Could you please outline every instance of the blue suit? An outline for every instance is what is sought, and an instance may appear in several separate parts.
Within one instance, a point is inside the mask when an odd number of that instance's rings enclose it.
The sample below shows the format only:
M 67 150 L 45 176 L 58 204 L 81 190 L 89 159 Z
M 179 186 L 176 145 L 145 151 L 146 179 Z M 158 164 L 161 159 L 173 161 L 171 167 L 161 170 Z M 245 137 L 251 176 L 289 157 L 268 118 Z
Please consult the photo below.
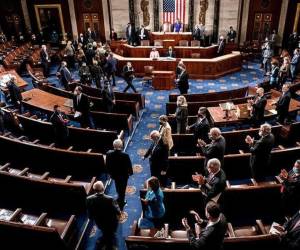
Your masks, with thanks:
M 173 27 L 173 31 L 176 32 L 180 32 L 180 31 L 182 27 L 182 23 L 174 23 Z
M 299 61 L 300 56 L 297 54 L 295 55 L 294 55 L 291 61 L 290 67 L 291 75 L 292 80 L 295 80 L 297 73 L 297 68 Z

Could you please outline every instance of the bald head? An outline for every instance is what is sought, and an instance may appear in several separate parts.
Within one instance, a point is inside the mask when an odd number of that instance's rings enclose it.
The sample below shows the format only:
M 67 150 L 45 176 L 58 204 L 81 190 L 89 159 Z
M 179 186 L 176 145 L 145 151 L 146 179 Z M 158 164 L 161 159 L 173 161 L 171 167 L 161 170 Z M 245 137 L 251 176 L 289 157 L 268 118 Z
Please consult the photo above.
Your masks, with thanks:
M 150 133 L 150 137 L 153 141 L 157 141 L 160 137 L 160 135 L 159 131 L 155 130 L 154 130 Z
M 94 183 L 93 188 L 95 192 L 100 193 L 104 193 L 104 185 L 102 181 L 98 181 Z
M 264 95 L 264 89 L 262 88 L 258 88 L 256 92 L 258 95 L 259 97 L 260 95 L 260 97 Z
M 115 141 L 114 139 L 113 145 L 114 149 L 118 150 L 122 150 L 123 148 L 123 143 L 121 139 L 116 139 Z
M 213 128 L 211 128 L 209 133 L 210 137 L 212 140 L 216 140 L 221 136 L 221 132 L 219 128 L 215 127 Z

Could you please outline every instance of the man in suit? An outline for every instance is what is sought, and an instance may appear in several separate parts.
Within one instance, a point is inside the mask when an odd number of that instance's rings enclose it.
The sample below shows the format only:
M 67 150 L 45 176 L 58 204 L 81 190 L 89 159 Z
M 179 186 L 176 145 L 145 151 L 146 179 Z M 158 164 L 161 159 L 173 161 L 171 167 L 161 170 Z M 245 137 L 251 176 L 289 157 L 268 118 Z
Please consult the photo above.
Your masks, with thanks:
M 183 25 L 178 18 L 177 20 L 176 18 L 176 21 L 173 25 L 173 32 L 177 32 L 178 33 L 183 31 Z
M 7 82 L 7 86 L 9 94 L 10 99 L 12 104 L 16 107 L 19 108 L 20 111 L 22 111 L 22 102 L 23 98 L 21 93 L 21 89 L 17 86 L 16 82 L 16 78 L 15 76 L 11 76 L 10 81 Z
M 45 77 L 47 77 L 49 73 L 49 65 L 50 59 L 49 54 L 48 54 L 46 45 L 42 45 L 41 49 L 40 54 L 41 65 L 43 69 L 43 73 Z
M 175 52 L 171 46 L 169 46 L 168 50 L 165 55 L 165 57 L 174 58 L 176 58 L 176 56 Z
M 218 203 L 220 197 L 224 191 L 226 186 L 226 177 L 225 172 L 221 169 L 221 165 L 220 161 L 216 158 L 213 158 L 208 161 L 206 168 L 207 173 L 205 176 L 197 174 L 192 176 L 193 181 L 197 182 L 198 183 L 203 194 L 206 199 L 207 202 L 212 200 L 217 203 Z
M 82 92 L 82 88 L 79 86 L 77 86 L 74 91 L 73 102 L 73 109 L 75 113 L 74 116 L 80 123 L 82 128 L 89 127 L 89 128 L 93 128 L 93 126 L 91 122 L 90 111 L 90 103 L 87 95 L 83 94 Z
M 209 202 L 206 206 L 205 210 L 205 214 L 208 220 L 202 220 L 196 212 L 192 211 L 191 212 L 195 217 L 197 223 L 196 227 L 200 226 L 200 230 L 195 229 L 197 236 L 191 228 L 186 218 L 182 219 L 182 223 L 187 232 L 188 237 L 190 245 L 195 249 L 215 250 L 219 250 L 223 249 L 223 243 L 224 239 L 227 229 L 227 224 L 225 216 L 221 212 L 219 206 L 213 202 Z
M 217 56 L 221 56 L 224 55 L 225 45 L 225 38 L 222 36 L 220 36 L 219 41 L 217 52 Z
M 138 31 L 137 33 L 138 43 L 140 46 L 141 42 L 141 41 L 145 40 L 149 40 L 149 33 L 147 29 L 145 29 L 144 25 L 141 25 L 141 27 Z
M 250 165 L 252 176 L 255 180 L 260 181 L 264 181 L 268 174 L 269 167 L 271 156 L 271 151 L 274 145 L 274 140 L 275 142 L 274 136 L 271 132 L 271 125 L 267 124 L 264 124 L 260 126 L 259 134 L 260 138 L 259 140 L 255 140 L 248 135 L 245 140 L 245 142 L 249 145 L 251 154 L 250 161 Z
M 193 132 L 195 141 L 197 144 L 198 139 L 201 139 L 205 141 L 206 142 L 208 142 L 209 139 L 208 136 L 210 128 L 210 124 L 206 116 L 207 116 L 207 108 L 205 107 L 200 107 L 198 111 L 197 119 L 195 123 L 187 127 L 187 130 Z
M 87 197 L 86 204 L 89 218 L 95 222 L 97 226 L 101 231 L 102 235 L 101 239 L 97 242 L 98 246 L 98 249 L 104 249 L 111 250 L 116 249 L 116 233 L 118 226 L 119 219 L 121 212 L 118 205 L 115 200 L 111 197 L 104 194 L 104 184 L 100 181 L 94 182 L 93 188 L 96 193 Z
M 95 31 L 92 31 L 91 28 L 88 28 L 86 33 L 85 36 L 86 41 L 90 43 L 96 40 L 96 35 Z
M 281 124 L 284 124 L 286 119 L 288 118 L 289 112 L 289 107 L 291 98 L 291 94 L 289 90 L 289 84 L 284 84 L 282 87 L 282 94 L 278 101 L 273 104 L 277 107 L 276 108 L 277 112 L 278 120 Z
M 127 91 L 130 87 L 136 94 L 137 92 L 132 82 L 133 82 L 134 76 L 134 68 L 132 66 L 131 62 L 126 62 L 128 63 L 124 66 L 123 71 L 123 75 L 125 82 L 126 80 L 127 86 L 124 90 L 123 92 L 127 92 Z
M 300 249 L 300 210 L 298 210 L 294 215 L 294 216 L 289 219 L 283 226 L 277 225 L 276 227 L 277 233 L 280 237 L 281 239 L 280 244 L 281 248 L 279 249 L 290 250 L 296 250 Z
M 213 158 L 217 158 L 221 163 L 222 167 L 223 166 L 224 156 L 226 144 L 225 138 L 221 135 L 221 132 L 219 128 L 215 127 L 211 128 L 209 134 L 209 138 L 211 139 L 211 143 L 207 144 L 203 139 L 198 139 L 198 145 L 201 149 L 202 153 L 205 157 L 204 167 L 205 166 L 206 167 L 209 160 Z
M 179 89 L 181 95 L 186 94 L 187 94 L 189 87 L 188 79 L 189 77 L 188 73 L 186 72 L 186 68 L 184 64 L 180 65 L 177 66 L 180 68 L 180 74 L 178 76 L 177 81 L 176 79 L 178 89 Z
M 118 38 L 117 34 L 114 29 L 111 29 L 110 36 L 111 41 L 115 41 L 119 39 Z
M 296 78 L 298 72 L 297 71 L 298 66 L 300 61 L 300 49 L 298 48 L 294 50 L 294 54 L 291 61 L 290 65 L 291 77 L 293 83 Z
M 166 174 L 168 167 L 168 160 L 169 152 L 168 147 L 163 141 L 161 138 L 159 131 L 155 130 L 150 133 L 150 137 L 152 141 L 152 143 L 150 147 L 147 151 L 145 155 L 143 156 L 143 160 L 149 157 L 150 168 L 151 176 L 155 176 L 159 179 L 162 186 L 166 186 Z
M 92 66 L 93 64 L 93 60 L 96 54 L 95 50 L 93 49 L 93 45 L 89 43 L 88 45 L 87 43 L 87 49 L 85 53 L 86 59 L 86 63 L 88 66 Z
M 80 44 L 84 47 L 86 45 L 86 41 L 83 34 L 81 32 L 78 39 L 78 44 Z
M 128 154 L 124 152 L 122 152 L 123 147 L 123 143 L 121 139 L 118 139 L 114 140 L 113 145 L 114 150 L 111 150 L 107 152 L 106 157 L 106 165 L 109 173 L 111 177 L 115 182 L 116 192 L 117 190 L 118 197 L 117 201 L 122 212 L 126 202 L 125 197 L 125 193 L 129 176 L 133 175 L 132 164 L 130 158 Z
M 110 53 L 107 58 L 107 64 L 110 65 L 106 68 L 108 69 L 106 73 L 107 73 L 107 76 L 110 81 L 112 80 L 112 86 L 116 86 L 116 84 L 115 75 L 117 71 L 117 61 L 115 57 L 114 59 L 113 53 Z
M 67 120 L 65 115 L 60 111 L 59 106 L 60 105 L 54 105 L 54 111 L 50 118 L 50 122 L 52 123 L 54 130 L 55 137 L 55 141 L 56 145 L 61 146 L 66 146 L 68 137 L 69 135 L 69 130 L 67 126 L 67 125 L 69 121 Z
M 69 85 L 72 81 L 72 77 L 71 73 L 67 67 L 67 63 L 64 61 L 62 61 L 61 66 L 59 70 L 60 78 L 61 82 L 65 89 L 65 90 L 69 90 Z
M 271 67 L 271 59 L 274 53 L 272 47 L 271 49 L 271 44 L 268 39 L 267 37 L 264 46 L 262 46 L 262 55 L 263 61 L 262 63 L 264 68 L 265 74 L 266 75 L 268 75 L 270 73 Z
M 236 32 L 231 25 L 230 28 L 227 34 L 228 42 L 234 43 L 235 41 L 236 36 Z
M 103 105 L 105 112 L 112 113 L 115 105 L 116 103 L 115 96 L 113 91 L 110 85 L 109 81 L 105 81 L 104 84 L 104 89 L 102 91 L 102 99 Z
M 298 35 L 297 32 L 294 32 L 289 36 L 288 41 L 288 49 L 290 54 L 292 54 L 294 50 L 298 47 L 298 44 L 300 40 Z
M 201 34 L 200 28 L 198 24 L 196 24 L 193 30 L 193 34 L 192 35 L 194 40 L 198 40 L 199 42 L 201 40 L 201 36 L 200 32 Z
M 92 78 L 89 66 L 87 66 L 86 62 L 82 62 L 82 65 L 79 69 L 79 73 L 78 71 L 80 78 L 80 80 L 82 84 L 88 85 L 90 86 L 92 82 Z
M 126 29 L 126 38 L 129 45 L 134 45 L 135 43 L 135 30 L 134 26 L 130 23 L 128 23 Z
M 283 169 L 282 169 L 280 174 L 279 175 L 281 182 L 282 186 L 281 190 L 282 196 L 282 202 L 284 210 L 286 215 L 290 216 L 296 212 L 300 207 L 300 199 L 299 201 L 300 194 L 300 160 L 297 160 L 294 164 L 293 169 L 288 172 L 287 170 Z
M 260 126 L 263 122 L 264 124 L 264 114 L 267 101 L 266 97 L 264 95 L 264 89 L 262 88 L 258 88 L 256 92 L 257 95 L 255 96 L 254 100 L 249 100 L 248 102 L 250 103 L 251 107 L 251 118 L 250 118 L 253 125 L 256 127 Z

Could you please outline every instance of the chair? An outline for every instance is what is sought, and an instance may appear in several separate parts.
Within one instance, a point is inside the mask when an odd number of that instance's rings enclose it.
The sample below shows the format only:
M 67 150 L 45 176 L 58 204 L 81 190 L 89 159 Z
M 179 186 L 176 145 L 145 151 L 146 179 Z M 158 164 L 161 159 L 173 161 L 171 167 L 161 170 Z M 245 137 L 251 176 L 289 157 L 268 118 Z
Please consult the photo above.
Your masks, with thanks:
M 186 40 L 180 40 L 179 42 L 179 46 L 188 47 L 188 41 Z
M 191 47 L 200 47 L 200 41 L 196 40 L 192 40 L 191 43 Z
M 142 40 L 141 42 L 141 46 L 150 46 L 150 41 L 148 40 Z
M 163 41 L 161 40 L 154 40 L 154 46 L 163 46 Z
M 143 80 L 143 83 L 148 83 L 149 86 L 151 86 L 150 82 L 152 81 L 154 77 L 153 73 L 154 67 L 152 66 L 144 66 L 144 76 L 142 80 Z
M 161 28 L 162 32 L 171 32 L 171 29 L 172 25 L 171 24 L 167 22 L 168 23 L 164 23 L 162 26 L 162 30 Z
M 199 53 L 191 53 L 191 58 L 200 58 L 201 56 L 201 54 Z

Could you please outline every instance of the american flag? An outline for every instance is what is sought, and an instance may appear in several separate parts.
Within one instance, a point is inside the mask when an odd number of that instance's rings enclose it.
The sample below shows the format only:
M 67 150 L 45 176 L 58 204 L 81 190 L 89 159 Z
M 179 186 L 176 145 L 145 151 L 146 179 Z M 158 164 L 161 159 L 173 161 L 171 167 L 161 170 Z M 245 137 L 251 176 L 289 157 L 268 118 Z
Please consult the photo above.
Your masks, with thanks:
M 173 23 L 175 22 L 177 18 L 183 23 L 185 23 L 185 18 L 186 4 L 186 0 L 163 0 L 163 22 L 166 23 L 166 22 Z

